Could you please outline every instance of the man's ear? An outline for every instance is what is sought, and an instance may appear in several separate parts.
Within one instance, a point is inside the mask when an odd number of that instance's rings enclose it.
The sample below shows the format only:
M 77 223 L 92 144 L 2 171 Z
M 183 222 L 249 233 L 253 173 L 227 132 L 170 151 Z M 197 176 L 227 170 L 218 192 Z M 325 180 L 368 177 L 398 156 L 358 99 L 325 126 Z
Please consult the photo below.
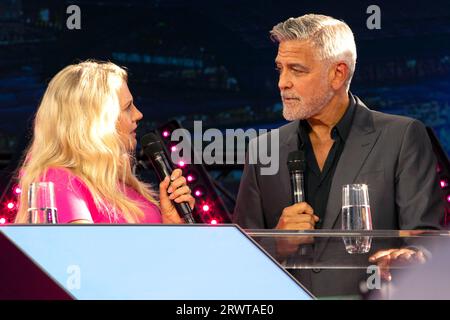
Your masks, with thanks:
M 350 71 L 347 64 L 343 62 L 337 62 L 331 70 L 331 85 L 334 90 L 338 90 L 342 88 L 345 84 L 349 76 Z

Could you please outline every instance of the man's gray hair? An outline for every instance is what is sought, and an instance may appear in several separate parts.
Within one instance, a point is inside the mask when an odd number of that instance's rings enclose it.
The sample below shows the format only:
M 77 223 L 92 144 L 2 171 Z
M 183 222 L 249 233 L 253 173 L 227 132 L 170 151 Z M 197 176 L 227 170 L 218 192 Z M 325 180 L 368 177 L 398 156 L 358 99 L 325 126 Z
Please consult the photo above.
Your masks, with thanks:
M 318 49 L 320 58 L 332 62 L 342 61 L 346 63 L 349 69 L 349 77 L 346 83 L 348 89 L 355 69 L 357 55 L 355 42 L 353 34 L 349 26 L 344 22 L 328 16 L 313 14 L 307 14 L 296 18 L 290 18 L 274 26 L 270 33 L 272 41 L 281 42 L 291 40 L 303 40 L 310 41 L 313 46 Z

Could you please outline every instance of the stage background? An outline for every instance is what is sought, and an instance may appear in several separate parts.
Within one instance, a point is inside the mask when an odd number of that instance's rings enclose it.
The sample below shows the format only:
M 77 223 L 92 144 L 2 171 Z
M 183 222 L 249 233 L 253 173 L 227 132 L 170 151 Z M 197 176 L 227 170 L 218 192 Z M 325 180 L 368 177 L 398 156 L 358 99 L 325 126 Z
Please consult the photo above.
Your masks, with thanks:
M 138 132 L 138 138 L 153 128 L 175 118 L 190 129 L 194 120 L 203 120 L 203 128 L 274 128 L 283 124 L 274 60 L 278 46 L 269 40 L 269 31 L 273 25 L 290 17 L 312 12 L 327 14 L 346 21 L 355 33 L 358 53 L 358 60 L 351 90 L 373 109 L 385 112 L 410 116 L 419 119 L 434 129 L 447 153 L 450 149 L 450 14 L 447 1 L 376 1 L 381 10 L 381 30 L 368 30 L 366 21 L 370 15 L 366 11 L 372 1 L 271 1 L 265 0 L 243 1 L 183 1 L 179 0 L 157 1 L 98 1 L 2 0 L 0 4 L 0 164 L 2 171 L 0 186 L 2 192 L 30 137 L 30 127 L 32 119 L 49 79 L 66 65 L 89 58 L 108 60 L 127 67 L 130 74 L 130 87 L 137 105 L 145 115 Z M 66 8 L 73 3 L 81 8 L 81 30 L 68 30 Z M 221 179 L 221 183 L 232 194 L 236 194 L 241 172 L 238 167 Z M 220 176 L 220 170 L 210 170 L 213 176 Z

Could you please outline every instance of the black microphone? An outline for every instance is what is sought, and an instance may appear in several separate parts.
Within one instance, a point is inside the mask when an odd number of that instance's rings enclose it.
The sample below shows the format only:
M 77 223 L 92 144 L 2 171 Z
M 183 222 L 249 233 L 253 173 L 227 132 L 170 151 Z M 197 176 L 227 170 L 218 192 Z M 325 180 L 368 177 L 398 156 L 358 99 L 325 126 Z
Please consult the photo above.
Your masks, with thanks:
M 165 153 L 162 145 L 158 137 L 154 133 L 150 133 L 141 138 L 141 142 L 142 148 L 146 156 L 150 159 L 153 166 L 161 182 L 166 176 L 170 177 L 173 170 L 172 166 L 167 157 Z M 186 223 L 192 224 L 196 223 L 192 215 L 192 211 L 188 203 L 184 202 L 180 203 L 173 202 L 174 205 L 177 211 L 183 218 Z
M 305 154 L 303 150 L 297 150 L 289 153 L 287 163 L 290 176 L 293 203 L 305 202 L 304 181 L 304 173 L 306 165 Z M 306 261 L 312 261 L 313 249 L 312 244 L 303 244 L 299 246 L 298 256 L 302 256 L 301 260 L 303 265 Z M 294 260 L 296 265 L 298 262 Z M 303 144 L 299 147 L 302 148 Z
M 297 150 L 289 153 L 287 163 L 290 176 L 293 203 L 303 202 L 305 201 L 304 184 L 304 173 L 306 164 L 305 161 L 305 153 L 301 150 Z

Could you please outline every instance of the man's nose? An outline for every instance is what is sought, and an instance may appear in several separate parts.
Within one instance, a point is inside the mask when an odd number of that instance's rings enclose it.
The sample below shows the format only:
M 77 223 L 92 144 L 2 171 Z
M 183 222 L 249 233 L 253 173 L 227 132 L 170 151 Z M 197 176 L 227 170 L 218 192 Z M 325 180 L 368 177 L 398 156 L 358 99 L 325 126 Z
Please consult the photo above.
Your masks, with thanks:
M 281 91 L 292 88 L 292 82 L 286 73 L 287 72 L 281 72 L 279 76 L 278 86 L 280 90 Z

